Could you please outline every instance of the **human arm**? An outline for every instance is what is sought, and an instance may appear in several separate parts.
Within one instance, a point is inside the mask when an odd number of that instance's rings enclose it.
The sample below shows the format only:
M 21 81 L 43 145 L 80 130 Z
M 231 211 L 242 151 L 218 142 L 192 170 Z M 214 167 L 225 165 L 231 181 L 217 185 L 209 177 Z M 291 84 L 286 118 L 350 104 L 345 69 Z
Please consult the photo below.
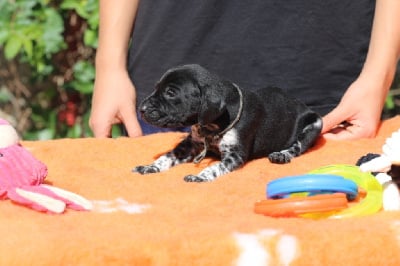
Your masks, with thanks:
M 381 113 L 391 84 L 393 80 L 397 64 L 400 54 L 400 1 L 396 0 L 377 0 L 376 3 L 375 13 L 368 53 L 362 70 L 358 78 L 350 85 L 337 107 L 323 118 L 324 122 L 324 126 L 322 132 L 326 138 L 337 139 L 353 139 L 367 137 L 374 137 L 379 126 Z M 336 126 L 343 122 L 347 123 L 343 126 Z
M 135 88 L 130 79 L 127 70 L 127 56 L 131 34 L 139 2 L 139 0 L 120 0 L 114 1 L 104 0 L 100 0 L 99 4 L 100 12 L 99 37 L 99 44 L 96 56 L 96 72 L 92 102 L 91 113 L 89 123 L 95 137 L 109 137 L 112 125 L 118 123 L 123 123 L 130 137 L 141 136 L 142 132 L 136 116 L 136 95 Z

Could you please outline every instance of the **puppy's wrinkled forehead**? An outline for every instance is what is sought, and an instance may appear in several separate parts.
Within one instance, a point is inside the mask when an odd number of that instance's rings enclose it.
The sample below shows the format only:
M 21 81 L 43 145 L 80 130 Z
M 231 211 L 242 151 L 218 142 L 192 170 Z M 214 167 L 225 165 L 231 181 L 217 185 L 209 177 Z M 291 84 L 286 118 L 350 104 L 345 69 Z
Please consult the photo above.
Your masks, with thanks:
M 178 72 L 171 72 L 167 74 L 164 75 L 156 85 L 156 89 L 161 89 L 168 86 L 172 86 L 170 85 L 181 87 L 185 85 L 192 86 L 197 86 L 197 84 L 196 79 L 193 78 L 193 74 L 192 76 L 191 73 L 180 71 Z
M 205 85 L 205 83 L 209 82 L 210 75 L 208 71 L 202 67 L 198 65 L 192 64 L 194 65 L 186 65 L 170 69 L 164 74 L 156 85 L 156 88 L 161 88 L 165 87 L 169 85 L 182 86 L 195 86 L 200 88 Z

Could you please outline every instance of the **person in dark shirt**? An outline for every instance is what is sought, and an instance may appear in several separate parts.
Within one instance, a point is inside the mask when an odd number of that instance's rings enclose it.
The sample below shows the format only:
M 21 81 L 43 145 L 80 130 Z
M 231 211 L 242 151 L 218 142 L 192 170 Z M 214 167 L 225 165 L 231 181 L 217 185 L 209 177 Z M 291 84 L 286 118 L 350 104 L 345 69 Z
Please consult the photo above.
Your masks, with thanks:
M 152 0 L 142 1 L 122 0 L 114 1 L 100 0 L 99 46 L 96 57 L 96 72 L 90 125 L 96 137 L 109 137 L 112 124 L 123 123 L 129 136 L 133 137 L 154 132 L 158 130 L 147 126 L 136 114 L 136 106 L 144 97 L 152 92 L 157 81 L 166 70 L 177 65 L 196 63 L 248 90 L 270 86 L 278 86 L 322 115 L 324 120 L 323 134 L 328 138 L 341 139 L 350 139 L 374 136 L 380 123 L 381 111 L 394 76 L 400 52 L 400 0 L 325 0 L 296 1 L 262 0 L 247 1 L 239 0 L 206 0 L 202 1 L 184 0 Z

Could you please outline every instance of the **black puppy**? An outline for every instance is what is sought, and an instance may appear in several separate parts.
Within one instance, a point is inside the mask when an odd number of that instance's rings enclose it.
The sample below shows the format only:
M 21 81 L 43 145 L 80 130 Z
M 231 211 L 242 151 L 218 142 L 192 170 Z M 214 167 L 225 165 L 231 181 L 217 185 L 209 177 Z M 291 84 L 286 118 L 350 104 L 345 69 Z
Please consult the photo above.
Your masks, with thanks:
M 242 90 L 232 82 L 220 79 L 199 65 L 185 65 L 168 70 L 156 85 L 156 90 L 141 103 L 139 110 L 144 120 L 149 123 L 161 127 L 184 127 L 191 126 L 191 133 L 171 151 L 160 157 L 150 165 L 134 167 L 133 171 L 143 174 L 161 172 L 181 163 L 201 161 L 208 152 L 221 156 L 221 162 L 206 168 L 197 175 L 187 175 L 184 180 L 190 182 L 198 182 L 211 181 L 220 176 L 239 168 L 252 159 L 268 156 L 269 160 L 274 163 L 288 163 L 293 157 L 298 156 L 312 146 L 319 135 L 322 127 L 322 119 L 318 114 L 312 111 L 300 102 L 285 95 L 280 89 L 271 87 L 262 89 L 252 92 L 248 90 Z

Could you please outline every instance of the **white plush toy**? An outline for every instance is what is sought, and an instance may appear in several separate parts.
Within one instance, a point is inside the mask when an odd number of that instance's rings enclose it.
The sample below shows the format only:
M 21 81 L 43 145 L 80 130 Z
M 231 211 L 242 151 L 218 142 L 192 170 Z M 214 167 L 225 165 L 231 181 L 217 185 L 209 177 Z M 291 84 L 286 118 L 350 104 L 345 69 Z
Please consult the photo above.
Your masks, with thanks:
M 366 172 L 377 172 L 376 177 L 378 181 L 382 184 L 383 188 L 383 210 L 400 210 L 400 196 L 399 189 L 397 185 L 394 181 L 392 176 L 390 175 L 394 167 L 400 167 L 400 129 L 392 134 L 390 138 L 388 138 L 382 148 L 382 154 L 377 156 L 373 159 L 361 164 L 360 166 L 360 170 Z
M 17 133 L 15 129 L 9 123 L 4 120 L 1 120 L 0 118 L 0 148 L 4 148 L 11 145 L 18 144 L 19 140 L 18 134 Z

